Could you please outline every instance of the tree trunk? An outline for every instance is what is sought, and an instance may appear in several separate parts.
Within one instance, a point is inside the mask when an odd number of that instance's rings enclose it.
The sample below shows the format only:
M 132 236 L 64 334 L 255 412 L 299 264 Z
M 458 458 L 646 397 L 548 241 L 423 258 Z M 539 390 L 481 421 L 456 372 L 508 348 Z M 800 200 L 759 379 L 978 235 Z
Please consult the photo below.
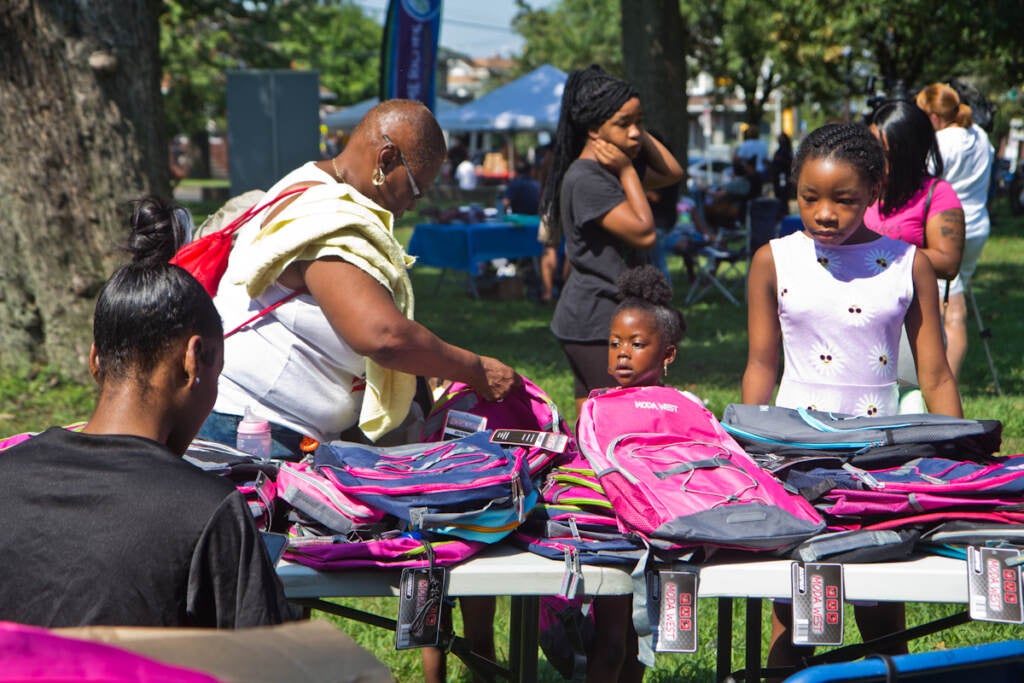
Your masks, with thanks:
M 623 55 L 625 77 L 639 90 L 646 126 L 660 132 L 683 167 L 686 167 L 689 121 L 686 90 L 687 72 L 685 59 L 689 47 L 678 0 L 620 0 L 622 23 Z
M 41 361 L 81 379 L 87 376 L 87 355 L 91 340 L 91 321 L 96 293 L 122 257 L 117 248 L 127 237 L 124 202 L 153 192 L 167 196 L 170 187 L 166 137 L 159 81 L 159 0 L 92 0 L 83 3 L 64 0 L 5 0 L 0 5 L 0 208 L 0 366 L 12 367 Z

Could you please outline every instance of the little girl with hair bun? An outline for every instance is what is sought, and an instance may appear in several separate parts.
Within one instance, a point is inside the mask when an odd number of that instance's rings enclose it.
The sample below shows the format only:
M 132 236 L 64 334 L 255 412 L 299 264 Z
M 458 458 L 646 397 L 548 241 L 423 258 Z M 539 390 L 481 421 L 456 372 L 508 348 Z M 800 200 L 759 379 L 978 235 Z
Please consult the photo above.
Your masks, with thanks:
M 685 332 L 685 321 L 681 312 L 671 306 L 672 292 L 662 273 L 654 266 L 647 265 L 627 270 L 617 280 L 621 300 L 611 321 L 608 348 L 608 371 L 621 386 L 642 386 L 661 385 L 661 376 L 667 376 L 669 366 L 677 357 L 679 343 Z
M 620 301 L 612 316 L 607 346 L 607 371 L 620 387 L 657 386 L 667 374 L 669 365 L 677 358 L 679 345 L 685 331 L 685 323 L 682 313 L 671 307 L 672 292 L 662 272 L 651 264 L 624 270 L 616 281 Z M 604 682 L 635 683 L 643 679 L 645 667 L 638 659 L 637 635 L 632 622 L 632 595 L 596 597 L 593 602 L 594 618 L 594 640 L 587 664 L 586 683 Z

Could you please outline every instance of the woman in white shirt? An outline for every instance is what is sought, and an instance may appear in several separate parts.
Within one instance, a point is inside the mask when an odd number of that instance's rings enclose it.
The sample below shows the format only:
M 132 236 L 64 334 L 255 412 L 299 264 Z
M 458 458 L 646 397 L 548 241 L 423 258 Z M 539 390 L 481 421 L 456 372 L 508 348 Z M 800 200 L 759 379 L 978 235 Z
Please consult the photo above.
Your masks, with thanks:
M 986 205 L 994 151 L 985 131 L 973 123 L 970 107 L 963 103 L 954 89 L 945 84 L 934 83 L 917 93 L 916 103 L 928 116 L 935 130 L 944 168 L 942 177 L 952 185 L 963 207 L 966 227 L 966 236 L 959 275 L 949 283 L 948 304 L 945 309 L 944 323 L 947 342 L 947 359 L 955 377 L 959 380 L 960 369 L 967 351 L 966 308 L 964 286 L 969 286 L 979 258 L 990 231 L 990 220 Z M 945 281 L 940 281 L 940 295 L 945 296 Z

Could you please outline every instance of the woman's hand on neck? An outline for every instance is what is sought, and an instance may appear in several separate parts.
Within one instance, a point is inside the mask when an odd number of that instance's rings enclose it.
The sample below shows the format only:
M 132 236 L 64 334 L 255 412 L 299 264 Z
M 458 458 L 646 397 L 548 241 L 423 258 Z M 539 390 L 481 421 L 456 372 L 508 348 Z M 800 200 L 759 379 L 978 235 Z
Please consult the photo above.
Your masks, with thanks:
M 595 161 L 615 175 L 620 177 L 629 169 L 633 168 L 632 161 L 628 155 L 615 145 L 597 137 L 590 137 L 587 141 L 579 158 L 587 158 Z

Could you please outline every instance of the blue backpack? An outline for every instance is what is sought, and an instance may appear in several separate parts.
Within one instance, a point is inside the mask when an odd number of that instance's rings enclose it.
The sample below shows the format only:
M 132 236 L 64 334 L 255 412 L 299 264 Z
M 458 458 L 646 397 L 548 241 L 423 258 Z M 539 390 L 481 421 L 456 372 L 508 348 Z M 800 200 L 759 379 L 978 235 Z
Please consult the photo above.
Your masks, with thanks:
M 490 441 L 490 432 L 480 432 L 458 439 L 435 443 L 417 443 L 387 448 L 337 441 L 321 445 L 315 453 L 315 468 L 334 482 L 344 493 L 397 518 L 406 530 L 430 532 L 490 543 L 500 540 L 517 528 L 537 502 L 538 494 L 531 481 L 525 449 L 508 449 Z

